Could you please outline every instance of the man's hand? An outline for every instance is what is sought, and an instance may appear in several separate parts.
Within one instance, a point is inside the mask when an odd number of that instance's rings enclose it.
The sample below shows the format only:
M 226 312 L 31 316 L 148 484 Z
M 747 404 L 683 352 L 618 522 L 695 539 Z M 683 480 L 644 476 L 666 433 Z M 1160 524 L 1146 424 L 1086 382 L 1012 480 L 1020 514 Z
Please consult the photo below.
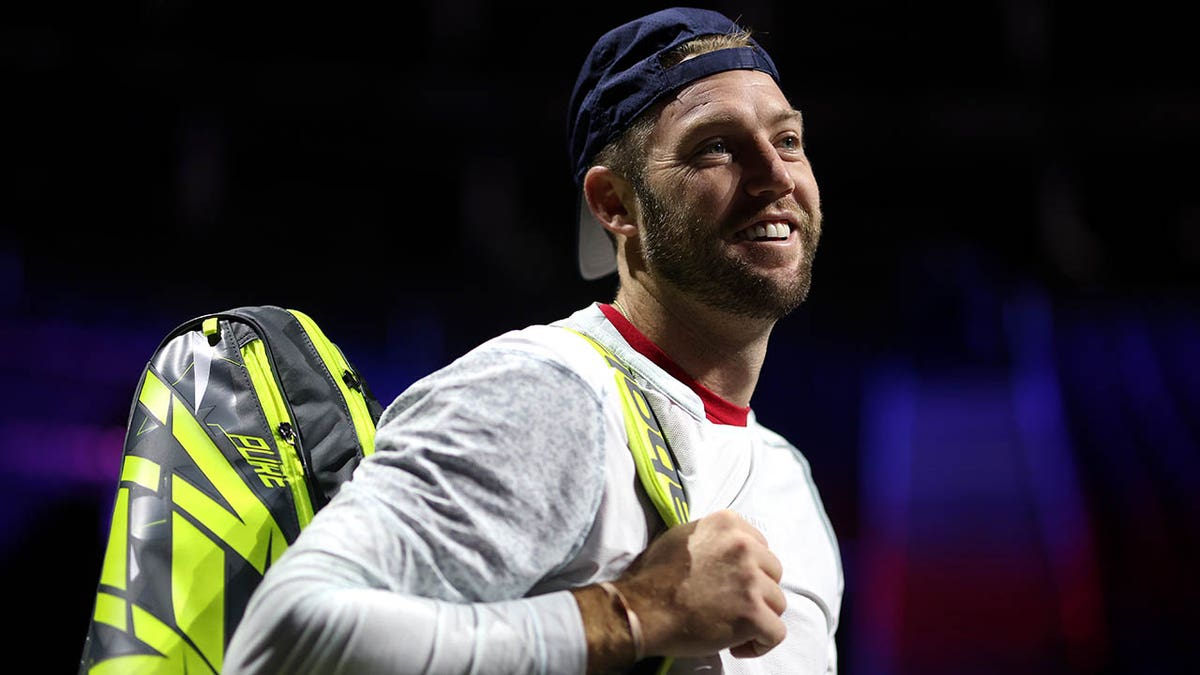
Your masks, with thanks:
M 752 657 L 767 653 L 784 639 L 787 630 L 780 616 L 787 604 L 779 583 L 783 569 L 777 557 L 768 548 L 764 535 L 733 511 L 723 510 L 667 530 L 648 547 L 614 583 L 641 621 L 646 655 L 680 657 L 707 656 L 729 647 L 734 657 Z M 619 626 L 620 618 L 605 601 L 602 590 L 576 593 L 588 626 L 594 617 L 609 624 L 607 657 L 628 652 L 612 645 L 614 621 Z M 589 627 L 589 664 L 598 665 L 592 658 L 592 631 Z

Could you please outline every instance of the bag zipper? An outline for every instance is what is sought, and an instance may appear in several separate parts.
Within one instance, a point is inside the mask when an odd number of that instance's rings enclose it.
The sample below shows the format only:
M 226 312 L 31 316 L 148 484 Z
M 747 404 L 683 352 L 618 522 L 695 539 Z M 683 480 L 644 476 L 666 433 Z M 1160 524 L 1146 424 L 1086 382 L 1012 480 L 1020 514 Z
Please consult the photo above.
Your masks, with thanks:
M 349 409 L 361 449 L 364 457 L 373 454 L 375 447 L 374 436 L 376 427 L 368 409 L 362 388 L 361 378 L 350 365 L 339 348 L 330 341 L 312 318 L 298 310 L 288 309 L 298 320 L 311 339 L 319 354 L 343 395 Z
M 302 530 L 311 521 L 314 512 L 305 477 L 305 470 L 287 405 L 276 385 L 276 381 L 263 341 L 257 337 L 241 348 L 242 356 L 252 383 L 275 439 L 284 472 L 292 492 L 299 524 Z

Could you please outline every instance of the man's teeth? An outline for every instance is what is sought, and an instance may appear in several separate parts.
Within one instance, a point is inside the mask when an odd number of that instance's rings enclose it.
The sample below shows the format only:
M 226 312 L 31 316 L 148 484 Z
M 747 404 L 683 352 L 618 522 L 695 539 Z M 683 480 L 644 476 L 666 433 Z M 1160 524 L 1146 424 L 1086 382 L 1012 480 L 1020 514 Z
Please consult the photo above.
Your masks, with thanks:
M 768 223 L 764 224 L 760 223 L 739 232 L 739 238 L 748 241 L 767 239 L 786 239 L 791 229 L 787 223 Z

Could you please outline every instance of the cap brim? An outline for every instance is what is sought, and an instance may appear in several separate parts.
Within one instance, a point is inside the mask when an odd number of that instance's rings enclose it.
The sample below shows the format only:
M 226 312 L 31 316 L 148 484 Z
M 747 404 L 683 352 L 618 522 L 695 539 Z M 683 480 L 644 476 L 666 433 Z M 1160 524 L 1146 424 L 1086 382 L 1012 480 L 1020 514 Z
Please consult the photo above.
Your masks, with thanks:
M 616 271 L 616 257 L 613 244 L 602 225 L 594 216 L 581 190 L 579 196 L 578 233 L 578 265 L 581 276 L 586 280 L 595 280 L 609 275 Z

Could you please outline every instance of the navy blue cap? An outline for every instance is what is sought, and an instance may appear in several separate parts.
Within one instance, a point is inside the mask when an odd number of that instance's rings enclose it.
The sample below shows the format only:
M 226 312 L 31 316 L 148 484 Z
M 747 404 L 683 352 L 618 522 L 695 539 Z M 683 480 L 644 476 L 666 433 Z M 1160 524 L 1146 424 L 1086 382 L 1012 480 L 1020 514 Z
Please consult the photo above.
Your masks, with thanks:
M 717 50 L 691 58 L 669 68 L 662 67 L 660 57 L 682 44 L 699 36 L 741 32 L 741 27 L 721 13 L 706 9 L 678 7 L 654 12 L 608 31 L 596 42 L 582 66 L 570 100 L 568 142 L 576 186 L 582 189 L 582 181 L 596 154 L 630 125 L 637 117 L 665 95 L 689 83 L 720 72 L 744 69 L 757 70 L 770 74 L 777 84 L 780 79 L 773 61 L 757 43 L 751 41 L 751 46 Z M 617 266 L 611 243 L 580 194 L 579 267 L 584 279 L 596 279 L 613 272 Z

